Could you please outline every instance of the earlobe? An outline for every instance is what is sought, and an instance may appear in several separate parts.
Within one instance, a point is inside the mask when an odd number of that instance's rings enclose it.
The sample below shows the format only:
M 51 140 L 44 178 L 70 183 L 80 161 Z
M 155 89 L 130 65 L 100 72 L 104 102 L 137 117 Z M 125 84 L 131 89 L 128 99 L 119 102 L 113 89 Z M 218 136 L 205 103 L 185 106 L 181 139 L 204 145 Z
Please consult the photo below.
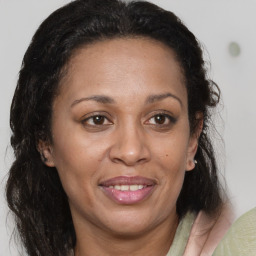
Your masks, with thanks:
M 187 157 L 187 161 L 186 168 L 187 171 L 190 171 L 194 169 L 197 162 L 194 158 L 196 154 L 198 146 L 198 141 L 200 136 L 203 129 L 203 115 L 201 112 L 197 112 L 199 113 L 196 113 L 196 118 L 198 121 L 196 129 L 193 135 L 191 135 Z
M 194 158 L 196 154 L 198 146 L 198 142 L 197 138 L 193 138 L 194 141 L 190 143 L 192 143 L 193 144 L 188 152 L 187 158 L 186 171 L 190 171 L 194 169 L 197 162 L 196 161 Z
M 39 140 L 38 144 L 37 149 L 40 154 L 42 162 L 47 166 L 50 167 L 55 167 L 55 165 L 53 157 L 53 150 L 51 145 L 47 142 L 40 140 Z
M 187 165 L 186 171 L 191 171 L 195 168 L 196 162 L 196 160 L 190 160 L 192 159 L 188 160 Z

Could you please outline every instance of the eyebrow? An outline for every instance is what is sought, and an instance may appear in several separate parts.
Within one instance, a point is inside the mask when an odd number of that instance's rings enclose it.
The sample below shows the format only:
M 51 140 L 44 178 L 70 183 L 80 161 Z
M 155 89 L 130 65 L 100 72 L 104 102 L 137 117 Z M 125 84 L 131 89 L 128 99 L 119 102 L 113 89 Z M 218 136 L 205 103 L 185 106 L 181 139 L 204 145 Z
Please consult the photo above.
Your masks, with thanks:
M 107 96 L 99 95 L 92 95 L 94 96 L 86 97 L 82 98 L 74 101 L 71 105 L 71 107 L 72 107 L 83 101 L 93 101 L 104 104 L 111 104 L 115 103 L 114 99 L 111 98 Z
M 84 97 L 74 101 L 71 105 L 71 107 L 72 107 L 84 101 L 94 101 L 103 104 L 114 104 L 115 102 L 116 101 L 112 98 L 108 96 L 102 95 L 95 95 L 88 97 Z M 163 93 L 165 94 L 160 94 L 152 95 L 148 96 L 145 102 L 147 104 L 151 104 L 157 101 L 160 101 L 165 99 L 169 97 L 176 99 L 180 104 L 181 106 L 183 105 L 181 100 L 176 96 L 170 93 Z
M 147 97 L 146 102 L 146 104 L 151 104 L 157 101 L 160 101 L 165 99 L 169 97 L 176 99 L 180 104 L 181 106 L 183 105 L 182 102 L 179 97 L 176 96 L 170 93 L 165 93 L 163 94 L 151 95 Z

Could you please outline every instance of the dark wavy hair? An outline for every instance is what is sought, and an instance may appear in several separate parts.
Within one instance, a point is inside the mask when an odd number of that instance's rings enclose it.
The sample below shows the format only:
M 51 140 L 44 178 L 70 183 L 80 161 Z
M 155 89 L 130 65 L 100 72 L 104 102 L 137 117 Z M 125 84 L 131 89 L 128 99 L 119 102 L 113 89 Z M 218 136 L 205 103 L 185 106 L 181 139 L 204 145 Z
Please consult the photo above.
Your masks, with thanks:
M 197 164 L 194 170 L 186 173 L 182 189 L 177 201 L 177 214 L 181 218 L 189 211 L 199 212 L 203 210 L 209 214 L 215 213 L 222 205 L 222 200 L 220 186 L 217 175 L 217 166 L 214 152 L 209 135 L 211 109 L 215 107 L 219 100 L 219 90 L 215 83 L 208 79 L 200 45 L 196 38 L 181 21 L 178 17 L 171 12 L 164 10 L 153 4 L 141 1 L 127 3 L 116 0 L 76 0 L 52 13 L 41 25 L 35 34 L 29 47 L 26 52 L 24 57 L 11 107 L 10 124 L 12 131 L 11 144 L 14 150 L 15 158 L 10 170 L 6 190 L 7 200 L 10 208 L 14 215 L 20 237 L 29 255 L 52 256 L 66 256 L 76 243 L 76 238 L 67 197 L 62 186 L 56 169 L 47 167 L 43 162 L 37 148 L 39 140 L 52 141 L 51 128 L 52 104 L 58 92 L 59 83 L 65 74 L 65 70 L 74 51 L 87 44 L 92 44 L 97 41 L 115 38 L 128 38 L 139 37 L 152 39 L 161 42 L 174 51 L 184 74 L 188 97 L 188 107 L 190 128 L 192 134 L 198 125 L 197 113 L 202 112 L 204 121 L 202 133 L 199 138 L 199 144 L 196 156 Z

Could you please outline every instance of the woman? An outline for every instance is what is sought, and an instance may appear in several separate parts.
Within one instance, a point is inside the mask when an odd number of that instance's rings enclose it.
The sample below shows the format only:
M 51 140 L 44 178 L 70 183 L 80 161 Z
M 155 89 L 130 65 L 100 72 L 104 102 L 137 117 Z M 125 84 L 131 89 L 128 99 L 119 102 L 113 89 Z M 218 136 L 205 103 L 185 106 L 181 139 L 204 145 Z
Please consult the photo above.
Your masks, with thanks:
M 38 29 L 25 55 L 11 108 L 11 126 L 13 133 L 11 140 L 16 158 L 11 168 L 7 188 L 7 198 L 10 209 L 14 212 L 20 236 L 29 255 L 73 255 L 77 256 L 94 255 L 210 255 L 229 224 L 221 195 L 214 152 L 209 136 L 210 110 L 218 104 L 219 90 L 213 82 L 207 79 L 201 50 L 195 37 L 174 14 L 147 2 L 124 3 L 117 0 L 81 0 L 72 2 L 50 15 Z

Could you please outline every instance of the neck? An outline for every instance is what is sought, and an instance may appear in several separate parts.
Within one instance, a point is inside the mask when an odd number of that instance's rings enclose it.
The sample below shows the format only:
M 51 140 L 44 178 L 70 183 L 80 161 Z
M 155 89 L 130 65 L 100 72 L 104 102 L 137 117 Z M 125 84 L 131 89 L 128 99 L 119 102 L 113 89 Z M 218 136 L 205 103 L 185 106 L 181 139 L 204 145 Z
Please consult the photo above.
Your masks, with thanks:
M 88 226 L 86 232 L 82 232 L 82 229 L 76 229 L 77 241 L 75 249 L 75 256 L 90 256 L 94 255 L 109 256 L 107 255 L 116 256 L 126 256 L 130 255 L 137 256 L 145 255 L 160 256 L 165 256 L 168 252 L 173 240 L 178 224 L 178 218 L 175 214 L 175 218 L 165 221 L 156 227 L 141 234 L 135 235 L 125 235 L 111 234 L 108 232 L 104 232 L 104 230 L 99 230 L 98 234 L 88 232 Z

